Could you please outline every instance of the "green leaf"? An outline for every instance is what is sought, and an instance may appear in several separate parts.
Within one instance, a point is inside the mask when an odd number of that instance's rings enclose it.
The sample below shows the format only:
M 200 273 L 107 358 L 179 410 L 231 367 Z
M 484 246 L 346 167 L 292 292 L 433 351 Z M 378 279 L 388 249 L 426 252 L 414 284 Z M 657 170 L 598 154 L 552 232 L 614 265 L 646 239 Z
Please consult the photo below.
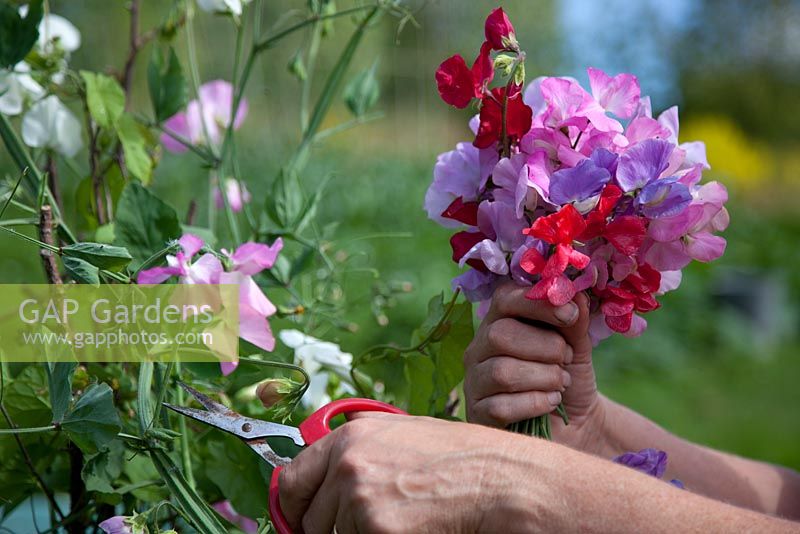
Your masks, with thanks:
M 87 103 L 91 116 L 98 125 L 104 128 L 111 128 L 122 114 L 125 106 L 125 94 L 122 88 L 114 78 L 101 74 L 83 70 L 80 74 L 86 84 L 86 95 Z
M 38 27 L 43 15 L 42 0 L 32 0 L 28 5 L 28 12 L 25 18 L 20 16 L 17 6 L 8 2 L 0 2 L 0 67 L 13 68 L 18 62 L 22 61 L 37 41 L 39 36 Z
M 301 50 L 298 50 L 290 61 L 288 65 L 288 69 L 290 73 L 296 77 L 300 81 L 305 81 L 307 78 L 307 72 L 304 64 Z
M 119 441 L 111 441 L 108 446 L 107 449 L 94 454 L 89 454 L 84 457 L 84 463 L 81 473 L 81 477 L 85 484 L 87 490 L 105 493 L 110 493 L 115 491 L 112 482 L 116 481 L 121 475 L 124 462 L 125 449 L 123 444 Z
M 113 243 L 115 238 L 114 233 L 114 224 L 115 223 L 111 222 L 98 227 L 95 231 L 94 237 L 97 242 L 104 244 L 109 244 Z
M 319 204 L 325 190 L 325 188 L 329 179 L 329 175 L 326 175 L 318 186 L 315 192 L 309 197 L 302 210 L 302 214 L 293 229 L 297 233 L 301 232 L 316 215 Z
M 408 403 L 407 412 L 413 415 L 431 415 L 431 400 L 434 390 L 434 384 L 433 377 L 436 371 L 436 368 L 431 358 L 423 354 L 415 353 L 406 357 L 405 362 L 404 373 L 408 389 Z
M 103 244 L 88 242 L 82 242 L 62 247 L 62 252 L 64 256 L 78 258 L 88 262 L 101 269 L 105 269 L 114 271 L 118 271 L 122 269 L 133 260 L 126 248 Z
M 357 117 L 361 117 L 375 105 L 380 95 L 380 88 L 375 75 L 377 61 L 372 66 L 361 71 L 348 83 L 344 90 L 343 96 L 346 105 L 353 115 Z
M 125 164 L 129 172 L 135 177 L 142 181 L 145 185 L 149 184 L 152 174 L 153 162 L 147 151 L 146 144 L 146 140 L 138 124 L 131 114 L 125 113 L 119 117 L 116 123 L 116 127 L 123 149 Z
M 148 87 L 156 118 L 160 122 L 172 116 L 185 107 L 188 96 L 187 82 L 181 67 L 180 62 L 172 46 L 167 46 L 166 56 L 158 46 L 154 46 L 147 70 Z
M 473 337 L 474 333 L 472 307 L 471 303 L 465 301 L 454 306 L 447 321 L 446 333 L 442 339 L 438 350 L 433 357 L 434 364 L 436 368 L 434 396 L 432 400 L 436 415 L 441 414 L 449 398 L 450 393 L 464 378 L 463 356 L 466 349 Z
M 262 517 L 265 513 L 268 500 L 268 483 L 261 474 L 259 466 L 260 458 L 238 440 L 228 436 L 221 436 L 222 440 L 209 442 L 209 448 L 210 455 L 206 468 L 206 475 L 221 491 L 239 513 L 251 517 Z
M 168 241 L 179 238 L 182 232 L 176 211 L 138 183 L 132 181 L 126 187 L 121 195 L 117 209 L 115 227 L 115 233 L 117 244 L 125 247 L 134 258 L 132 269 L 152 255 L 164 249 Z
M 75 443 L 85 452 L 94 452 L 104 449 L 117 435 L 121 428 L 121 422 L 113 401 L 113 392 L 106 383 L 92 384 L 78 400 L 71 411 L 66 414 L 62 423 L 62 428 Z
M 72 400 L 72 376 L 77 365 L 77 362 L 55 362 L 45 364 L 45 369 L 47 373 L 49 391 L 54 423 L 60 423 L 68 409 Z
M 95 230 L 98 225 L 94 202 L 94 192 L 91 178 L 88 176 L 80 181 L 75 191 L 75 206 L 76 210 L 82 217 L 88 230 Z M 103 180 L 110 193 L 112 202 L 112 207 L 115 209 L 122 191 L 126 184 L 125 180 L 118 165 L 113 165 L 104 175 Z M 95 236 L 96 241 L 101 240 Z
M 290 229 L 294 228 L 295 222 L 303 211 L 303 198 L 296 172 L 291 169 L 282 169 L 273 184 L 271 197 L 267 200 L 266 205 L 268 214 L 273 221 L 282 228 Z
M 62 262 L 68 274 L 77 282 L 81 284 L 88 284 L 96 287 L 100 285 L 99 272 L 99 268 L 82 259 L 74 257 L 62 257 Z

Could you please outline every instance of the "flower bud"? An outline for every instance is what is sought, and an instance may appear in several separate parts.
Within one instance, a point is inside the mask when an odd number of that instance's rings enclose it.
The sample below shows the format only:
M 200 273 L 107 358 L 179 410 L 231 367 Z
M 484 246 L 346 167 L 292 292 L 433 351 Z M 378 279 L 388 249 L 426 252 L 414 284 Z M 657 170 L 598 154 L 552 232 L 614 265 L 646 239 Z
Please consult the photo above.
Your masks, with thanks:
M 264 407 L 268 409 L 274 406 L 284 399 L 286 395 L 292 392 L 294 388 L 294 383 L 286 379 L 270 379 L 258 385 L 256 389 L 256 396 L 261 402 Z
M 486 39 L 491 45 L 493 50 L 502 50 L 519 51 L 519 46 L 516 40 L 513 26 L 502 8 L 496 8 L 487 18 L 485 24 L 485 35 Z

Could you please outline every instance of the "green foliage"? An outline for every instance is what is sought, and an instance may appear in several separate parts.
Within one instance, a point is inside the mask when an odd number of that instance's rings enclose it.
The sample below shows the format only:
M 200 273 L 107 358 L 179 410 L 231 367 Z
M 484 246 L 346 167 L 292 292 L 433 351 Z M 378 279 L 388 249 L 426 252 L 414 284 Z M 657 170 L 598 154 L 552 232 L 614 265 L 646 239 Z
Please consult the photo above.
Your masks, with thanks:
M 120 271 L 132 261 L 132 258 L 125 248 L 104 244 L 88 242 L 82 242 L 64 246 L 61 249 L 63 256 L 75 258 L 83 260 L 101 269 L 105 269 L 113 271 Z
M 344 89 L 343 97 L 346 105 L 353 115 L 357 117 L 361 117 L 371 109 L 377 102 L 380 95 L 380 87 L 376 77 L 377 61 L 370 67 L 363 70 L 354 76 Z
M 61 427 L 78 446 L 86 452 L 94 452 L 102 450 L 113 440 L 117 437 L 117 433 L 121 430 L 121 422 L 113 401 L 113 392 L 106 383 L 91 385 L 77 401 L 72 409 L 64 416 Z
M 22 61 L 35 44 L 39 36 L 38 27 L 43 15 L 43 0 L 32 0 L 28 5 L 28 13 L 24 18 L 19 14 L 17 6 L 7 2 L 0 3 L 0 67 L 7 68 L 13 68 L 18 62 Z
M 116 123 L 117 134 L 122 145 L 125 161 L 128 171 L 146 185 L 150 183 L 152 175 L 152 169 L 153 163 L 147 151 L 147 141 L 138 122 L 129 113 L 124 113 L 118 119 Z
M 72 377 L 77 364 L 73 362 L 57 362 L 45 364 L 45 370 L 47 374 L 49 392 L 52 409 L 54 423 L 60 423 L 70 406 L 72 399 Z
M 268 492 L 269 480 L 264 475 L 263 463 L 258 456 L 248 447 L 232 436 L 226 435 L 220 435 L 221 439 L 210 441 L 208 447 L 209 456 L 204 467 L 206 476 L 217 486 L 225 497 L 230 500 L 237 511 L 249 517 L 261 517 L 265 515 L 268 501 Z
M 111 441 L 105 449 L 93 454 L 84 455 L 84 464 L 81 472 L 81 476 L 85 484 L 87 491 L 95 491 L 105 493 L 111 493 L 115 490 L 113 483 L 118 480 L 121 474 L 125 459 L 126 451 L 121 441 Z
M 121 195 L 117 209 L 115 225 L 115 236 L 117 244 L 125 247 L 133 257 L 132 267 L 136 267 L 152 255 L 162 250 L 168 241 L 179 238 L 183 232 L 176 213 L 172 208 L 141 185 L 135 182 L 130 182 L 126 187 Z
M 296 171 L 290 168 L 283 168 L 273 183 L 271 197 L 267 199 L 266 206 L 267 212 L 271 219 L 282 229 L 291 229 L 302 213 L 303 205 L 303 198 L 299 182 Z
M 84 70 L 80 72 L 86 87 L 86 98 L 88 107 L 93 120 L 100 126 L 104 128 L 112 128 L 123 112 L 125 105 L 125 95 L 123 89 L 115 79 L 109 76 Z
M 179 60 L 173 46 L 167 46 L 166 50 L 154 45 L 147 71 L 147 79 L 150 96 L 156 118 L 160 122 L 179 112 L 186 104 L 188 96 L 188 85 Z

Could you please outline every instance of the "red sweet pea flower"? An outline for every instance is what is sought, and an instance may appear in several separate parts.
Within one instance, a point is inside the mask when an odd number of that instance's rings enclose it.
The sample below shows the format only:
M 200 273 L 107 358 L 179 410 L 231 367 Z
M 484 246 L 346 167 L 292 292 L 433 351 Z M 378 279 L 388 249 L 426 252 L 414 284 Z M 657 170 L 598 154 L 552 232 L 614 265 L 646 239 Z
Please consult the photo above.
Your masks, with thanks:
M 461 259 L 474 246 L 488 237 L 481 232 L 471 232 L 463 231 L 455 234 L 451 237 L 450 242 L 453 252 L 452 258 L 454 262 L 458 263 Z M 486 273 L 488 270 L 483 262 L 478 259 L 469 259 L 466 263 L 477 270 Z
M 491 46 L 485 41 L 471 69 L 467 67 L 466 63 L 463 57 L 457 54 L 445 60 L 438 68 L 435 75 L 440 96 L 445 102 L 458 108 L 466 108 L 473 98 L 479 98 L 483 95 L 485 86 L 491 81 L 494 75 L 494 71 L 490 56 Z
M 604 187 L 601 193 L 597 206 L 586 216 L 586 230 L 580 235 L 579 239 L 583 241 L 588 241 L 601 235 L 605 229 L 607 224 L 607 219 L 621 198 L 623 194 L 622 190 L 617 186 L 613 184 L 609 184 Z
M 500 139 L 502 134 L 502 121 L 503 117 L 502 106 L 506 91 L 506 87 L 499 87 L 491 90 L 491 96 L 484 98 L 480 113 L 479 129 L 473 145 L 478 148 L 487 148 Z M 531 108 L 523 102 L 520 91 L 512 89 L 507 100 L 506 125 L 506 135 L 513 139 L 519 139 L 531 129 L 533 112 Z
M 533 247 L 526 251 L 520 261 L 521 268 L 531 274 L 540 274 L 541 278 L 525 296 L 530 299 L 547 299 L 555 306 L 560 306 L 572 300 L 576 293 L 574 283 L 563 273 L 570 264 L 578 269 L 584 269 L 591 259 L 584 254 L 573 249 L 572 244 L 575 238 L 585 230 L 586 224 L 578 211 L 572 204 L 568 204 L 558 212 L 548 216 L 536 218 L 531 228 L 522 232 L 556 246 L 555 250 L 547 260 Z
M 511 50 L 516 51 L 520 48 L 515 37 L 515 31 L 509 19 L 502 8 L 498 7 L 490 13 L 485 22 L 485 33 L 486 39 L 494 50 Z
M 458 197 L 442 212 L 441 216 L 447 218 L 455 220 L 471 226 L 477 226 L 477 217 L 479 202 L 470 202 L 464 203 L 462 197 Z
M 661 273 L 646 264 L 640 264 L 636 272 L 629 274 L 618 286 L 607 286 L 603 291 L 593 290 L 601 300 L 600 310 L 604 314 L 606 323 L 610 329 L 620 333 L 624 333 L 630 330 L 634 312 L 645 313 L 657 309 L 660 305 L 652 294 L 660 288 Z
M 608 223 L 602 235 L 607 240 L 618 250 L 625 255 L 631 256 L 635 254 L 643 244 L 646 233 L 646 227 L 644 218 L 634 216 L 621 216 Z

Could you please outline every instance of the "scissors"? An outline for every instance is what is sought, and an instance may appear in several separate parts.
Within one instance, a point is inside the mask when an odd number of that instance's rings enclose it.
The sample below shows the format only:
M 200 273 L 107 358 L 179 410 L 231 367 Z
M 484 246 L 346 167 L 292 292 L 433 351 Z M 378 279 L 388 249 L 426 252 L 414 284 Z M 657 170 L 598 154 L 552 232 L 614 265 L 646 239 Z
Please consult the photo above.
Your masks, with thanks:
M 274 468 L 272 474 L 269 489 L 269 511 L 274 526 L 278 534 L 292 534 L 292 530 L 288 524 L 280 507 L 278 485 L 280 470 L 291 462 L 291 458 L 280 456 L 269 445 L 266 438 L 273 437 L 283 437 L 291 439 L 297 446 L 304 447 L 310 445 L 331 433 L 330 423 L 333 417 L 342 414 L 370 411 L 407 415 L 407 413 L 389 404 L 374 400 L 362 398 L 347 398 L 334 401 L 320 408 L 312 414 L 297 427 L 246 417 L 215 401 L 184 383 L 180 383 L 181 387 L 196 399 L 206 410 L 195 409 L 163 403 L 168 408 L 183 415 L 230 433 L 238 437 Z

